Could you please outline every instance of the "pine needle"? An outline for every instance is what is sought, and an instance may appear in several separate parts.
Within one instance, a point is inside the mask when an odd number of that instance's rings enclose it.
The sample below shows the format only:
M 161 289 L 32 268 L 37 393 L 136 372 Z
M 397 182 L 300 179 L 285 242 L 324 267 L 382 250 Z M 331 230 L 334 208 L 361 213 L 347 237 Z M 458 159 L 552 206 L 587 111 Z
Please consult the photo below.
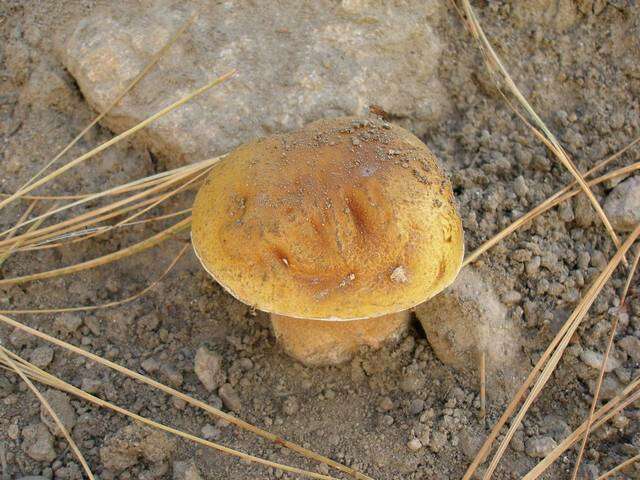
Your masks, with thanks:
M 65 267 L 47 271 L 23 276 L 0 280 L 0 286 L 16 285 L 37 280 L 48 279 L 76 273 L 114 262 L 152 248 L 158 245 L 183 230 L 189 227 L 191 220 L 191 216 L 181 221 L 149 238 L 131 246 L 103 256 L 84 262 Z

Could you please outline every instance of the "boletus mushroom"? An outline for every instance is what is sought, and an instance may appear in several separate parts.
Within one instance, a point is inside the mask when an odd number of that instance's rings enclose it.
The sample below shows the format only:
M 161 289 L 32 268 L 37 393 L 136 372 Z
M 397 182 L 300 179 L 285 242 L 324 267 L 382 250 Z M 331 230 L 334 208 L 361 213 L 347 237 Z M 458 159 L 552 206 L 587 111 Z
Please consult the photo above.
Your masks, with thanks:
M 271 314 L 273 333 L 286 352 L 306 365 L 335 364 L 349 359 L 363 344 L 375 348 L 401 335 L 408 323 L 408 310 L 440 292 L 454 280 L 463 262 L 463 235 L 461 221 L 455 209 L 451 184 L 424 143 L 406 130 L 376 118 L 344 117 L 317 121 L 298 131 L 259 139 L 239 147 L 214 166 L 197 195 L 193 210 L 192 242 L 197 255 L 207 272 L 238 300 Z

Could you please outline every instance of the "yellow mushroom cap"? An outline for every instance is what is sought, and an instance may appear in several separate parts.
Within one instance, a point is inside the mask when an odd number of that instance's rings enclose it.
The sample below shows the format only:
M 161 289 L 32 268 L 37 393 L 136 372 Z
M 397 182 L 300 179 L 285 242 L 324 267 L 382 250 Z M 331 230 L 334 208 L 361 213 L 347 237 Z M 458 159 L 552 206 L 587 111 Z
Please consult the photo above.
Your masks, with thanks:
M 374 317 L 408 309 L 436 295 L 453 281 L 461 266 L 464 246 L 461 221 L 456 211 L 450 183 L 427 147 L 408 131 L 375 118 L 344 117 L 317 121 L 296 132 L 259 139 L 237 148 L 214 167 L 199 191 L 193 207 L 192 239 L 195 251 L 206 270 L 227 290 L 238 299 L 261 310 L 291 317 L 327 320 L 348 320 Z

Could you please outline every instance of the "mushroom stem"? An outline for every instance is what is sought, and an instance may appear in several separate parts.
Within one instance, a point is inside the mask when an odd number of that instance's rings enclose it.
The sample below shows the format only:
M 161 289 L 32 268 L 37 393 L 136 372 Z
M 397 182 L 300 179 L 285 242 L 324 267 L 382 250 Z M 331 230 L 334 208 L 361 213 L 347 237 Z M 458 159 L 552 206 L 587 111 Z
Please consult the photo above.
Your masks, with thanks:
M 366 319 L 347 321 L 330 321 L 310 320 L 271 314 L 272 328 L 276 338 L 286 353 L 307 366 L 329 365 L 335 365 L 351 359 L 361 346 L 367 346 L 377 350 L 385 343 L 398 340 L 407 327 L 409 318 L 409 311 L 402 312 Z

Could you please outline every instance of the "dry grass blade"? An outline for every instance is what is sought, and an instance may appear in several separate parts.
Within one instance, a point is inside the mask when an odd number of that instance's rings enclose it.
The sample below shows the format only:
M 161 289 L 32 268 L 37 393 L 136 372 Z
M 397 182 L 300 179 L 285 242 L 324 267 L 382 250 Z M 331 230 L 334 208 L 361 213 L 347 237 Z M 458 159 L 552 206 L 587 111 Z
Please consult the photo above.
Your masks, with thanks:
M 25 211 L 20 217 L 17 223 L 20 224 L 24 222 L 29 216 L 37 204 L 39 200 L 33 200 L 30 204 Z M 10 254 L 10 251 L 1 253 L 3 254 L 0 257 L 0 267 L 2 266 Z M 18 232 L 15 230 L 9 235 L 9 240 Z
M 489 240 L 469 255 L 463 262 L 463 266 L 470 264 L 480 256 L 507 236 L 515 231 L 527 222 L 532 220 L 539 215 L 565 200 L 581 192 L 579 189 L 571 191 L 571 185 L 558 192 L 533 209 Z M 486 456 L 499 433 L 517 406 L 530 385 L 535 379 L 542 364 L 540 362 L 530 373 L 490 432 L 478 453 L 466 471 L 463 480 L 470 480 L 473 475 Z M 632 165 L 615 170 L 592 181 L 593 185 L 600 183 L 612 178 L 640 169 L 640 161 Z M 639 138 L 622 150 L 592 168 L 589 173 L 593 173 L 611 161 L 613 157 L 620 154 L 640 140 Z M 555 340 L 548 348 L 543 357 L 546 360 L 557 343 Z
M 101 407 L 109 409 L 133 419 L 135 421 L 208 447 L 249 462 L 260 464 L 266 467 L 276 468 L 286 472 L 297 474 L 304 477 L 322 480 L 338 480 L 333 477 L 274 462 L 238 451 L 234 449 L 209 441 L 188 433 L 154 421 L 87 393 L 36 367 L 17 356 L 11 355 L 15 358 L 20 360 L 21 366 L 16 366 L 16 371 L 23 378 L 30 377 L 39 382 L 74 395 Z M 8 361 L 12 360 L 5 357 Z
M 149 238 L 131 246 L 103 256 L 88 261 L 65 267 L 47 271 L 23 276 L 0 280 L 0 286 L 16 285 L 22 283 L 58 277 L 71 274 L 90 269 L 116 261 L 152 248 L 170 238 L 179 232 L 189 227 L 191 220 L 191 216 L 181 221 Z
M 583 456 L 588 440 L 595 410 L 598 402 L 602 384 L 603 383 L 605 371 L 612 347 L 619 320 L 619 315 L 615 315 L 610 331 L 606 350 L 600 368 L 599 375 L 593 399 L 590 408 L 587 424 L 579 452 L 575 464 L 572 476 L 572 480 L 576 480 L 579 471 Z M 624 308 L 627 294 L 632 280 L 635 274 L 640 258 L 640 249 L 638 249 L 629 272 L 621 298 L 619 310 Z
M 280 437 L 215 408 L 203 402 L 141 374 L 56 338 L 14 320 L 0 313 L 0 322 L 4 323 L 36 337 L 80 355 L 166 393 L 183 400 L 187 403 L 205 411 L 216 417 L 224 419 L 228 422 L 253 433 L 277 445 L 287 448 L 313 460 L 326 464 L 349 475 L 357 480 L 374 480 L 368 476 L 317 453 Z
M 183 105 L 195 97 L 235 76 L 237 70 L 231 70 L 218 78 L 195 90 L 181 99 L 168 106 L 146 119 L 142 121 L 130 129 L 120 134 L 90 151 L 73 160 L 41 179 L 36 181 L 18 192 L 0 202 L 0 210 L 21 195 L 28 193 L 43 185 L 79 164 L 91 158 L 104 150 L 137 132 L 151 123 Z
M 513 436 L 533 402 L 537 397 L 555 369 L 561 358 L 570 340 L 599 293 L 613 273 L 613 272 L 640 234 L 640 224 L 628 237 L 590 288 L 559 332 L 552 344 L 558 343 L 557 347 L 545 365 L 518 413 L 513 420 L 507 433 L 498 448 L 483 478 L 485 480 L 490 479 Z M 538 363 L 545 361 L 547 356 L 543 356 Z M 558 337 L 562 339 L 557 342 Z
M 515 221 L 490 239 L 485 242 L 464 259 L 463 266 L 473 263 L 477 258 L 528 222 L 557 205 L 582 192 L 580 189 L 571 190 L 571 184 L 556 193 Z M 589 182 L 589 186 L 594 186 L 616 177 L 628 174 L 634 171 L 640 170 L 640 161 L 631 165 L 617 169 L 607 174 L 601 176 Z
M 22 252 L 27 251 L 55 248 L 87 240 L 101 234 L 108 232 L 117 228 L 123 228 L 141 225 L 169 219 L 192 213 L 192 208 L 187 208 L 182 210 L 166 214 L 155 216 L 141 220 L 126 223 L 118 226 L 105 226 L 89 228 L 82 231 L 72 232 L 67 234 L 63 234 L 40 242 L 36 242 L 33 246 L 26 247 L 22 247 L 17 250 Z
M 186 243 L 182 248 L 162 274 L 153 282 L 135 294 L 121 300 L 113 301 L 98 305 L 94 305 L 62 308 L 38 309 L 0 310 L 0 314 L 43 314 L 60 313 L 82 311 L 91 311 L 101 309 L 110 308 L 132 302 L 141 297 L 154 288 L 169 274 L 184 254 L 190 247 L 190 243 Z
M 9 249 L 0 253 L 0 268 L 4 263 L 13 253 L 19 249 L 22 244 L 20 241 L 15 242 Z M 37 229 L 45 219 L 34 222 L 30 225 L 28 231 L 26 232 L 30 232 Z M 56 208 L 56 203 L 48 210 L 50 211 Z M 37 201 L 34 201 L 32 204 L 33 207 Z
M 595 421 L 592 425 L 592 430 L 596 430 L 628 406 L 640 398 L 640 378 L 637 378 L 620 393 L 597 411 L 594 416 Z M 529 472 L 523 478 L 523 480 L 535 480 L 541 476 L 548 467 L 552 464 L 567 450 L 577 441 L 586 430 L 587 422 L 585 422 L 560 443 L 557 447 L 543 459 Z
M 26 375 L 10 357 L 8 353 L 9 351 L 0 344 L 0 359 L 6 363 L 16 372 L 38 399 L 56 424 L 69 444 L 74 453 L 78 459 L 90 480 L 96 480 L 84 457 L 74 441 L 45 397 L 40 392 Z
M 14 226 L 0 233 L 0 237 L 11 234 L 18 229 L 41 219 L 50 217 L 54 215 L 105 197 L 126 194 L 132 191 L 144 190 L 136 195 L 129 195 L 122 199 L 51 226 L 25 235 L 30 238 L 52 231 L 57 232 L 63 227 L 73 225 L 107 212 L 112 212 L 117 208 L 125 205 L 129 205 L 136 201 L 141 200 L 151 195 L 162 191 L 192 176 L 218 162 L 224 156 L 216 157 L 187 166 L 140 179 L 125 185 L 116 187 L 100 192 L 63 206 Z M 12 240 L 0 240 L 0 248 L 10 244 Z M 13 241 L 17 241 L 21 236 L 18 236 Z
M 627 467 L 640 460 L 640 454 L 630 458 L 604 474 L 598 477 L 597 476 L 597 480 L 603 480 L 609 478 L 613 475 L 621 471 Z
M 522 106 L 532 120 L 543 133 L 547 145 L 561 162 L 574 177 L 589 199 L 618 249 L 621 243 L 605 213 L 582 176 L 553 134 L 534 110 L 518 88 L 490 43 L 480 25 L 477 17 L 468 0 L 462 0 L 463 6 L 472 35 L 478 42 L 485 56 L 487 66 L 492 72 L 496 71 L 505 82 L 509 90 Z
M 28 181 L 16 192 L 16 199 L 20 197 L 22 191 L 36 180 L 66 153 L 92 128 L 101 120 L 134 88 L 159 61 L 167 52 L 171 47 L 193 22 L 197 18 L 198 11 L 196 10 L 156 53 L 147 64 L 125 88 L 117 96 L 107 107 L 104 111 L 97 116 L 66 146 Z

